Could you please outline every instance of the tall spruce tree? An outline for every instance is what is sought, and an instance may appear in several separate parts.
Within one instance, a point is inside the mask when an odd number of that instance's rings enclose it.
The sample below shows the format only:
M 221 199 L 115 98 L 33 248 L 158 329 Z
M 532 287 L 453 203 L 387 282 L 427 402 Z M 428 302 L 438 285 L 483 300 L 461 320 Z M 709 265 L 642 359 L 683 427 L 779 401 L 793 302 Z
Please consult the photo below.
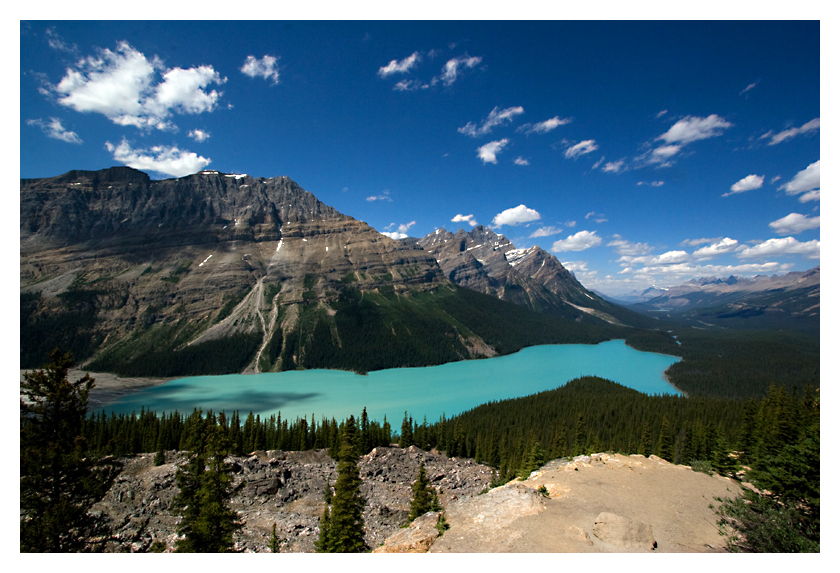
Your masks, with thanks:
M 325 540 L 320 550 L 324 552 L 341 553 L 365 552 L 368 548 L 364 539 L 363 513 L 365 501 L 360 492 L 361 481 L 357 465 L 356 444 L 357 432 L 353 415 L 345 423 L 342 445 L 339 454 L 338 477 L 334 487 L 336 493 L 332 496 L 330 512 L 323 514 L 328 517 L 328 525 Z
M 74 361 L 70 353 L 62 354 L 57 349 L 50 352 L 48 364 L 42 369 L 26 373 L 21 385 L 20 422 L 20 552 L 75 552 L 95 549 L 90 540 L 95 536 L 100 537 L 107 531 L 103 523 L 88 512 L 89 508 L 106 493 L 119 470 L 119 465 L 112 461 L 94 459 L 88 451 L 82 433 L 89 393 L 95 382 L 88 374 L 75 382 L 68 381 L 68 372 Z
M 230 506 L 230 500 L 238 489 L 233 486 L 232 467 L 224 461 L 229 447 L 224 430 L 219 426 L 206 425 L 194 435 L 196 441 L 187 463 L 176 475 L 176 482 L 180 490 L 173 500 L 174 512 L 183 517 L 177 528 L 178 533 L 185 536 L 177 542 L 178 552 L 217 553 L 232 551 L 234 546 L 233 538 L 243 525 L 237 514 Z
M 669 424 L 667 417 L 663 416 L 659 434 L 657 455 L 661 458 L 667 461 L 673 461 L 673 450 L 672 441 Z
M 410 523 L 418 517 L 430 511 L 438 511 L 441 509 L 436 490 L 431 486 L 426 473 L 424 464 L 421 462 L 417 478 L 412 485 L 412 498 L 407 522 Z

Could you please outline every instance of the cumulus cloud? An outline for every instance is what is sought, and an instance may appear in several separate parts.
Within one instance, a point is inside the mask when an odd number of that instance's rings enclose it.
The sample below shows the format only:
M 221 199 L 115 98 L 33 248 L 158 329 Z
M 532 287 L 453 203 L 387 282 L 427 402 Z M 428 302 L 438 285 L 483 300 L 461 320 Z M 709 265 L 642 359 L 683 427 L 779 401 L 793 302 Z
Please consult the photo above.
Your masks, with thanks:
M 492 223 L 495 228 L 504 225 L 510 225 L 515 226 L 523 223 L 527 223 L 541 219 L 541 215 L 536 210 L 528 208 L 523 204 L 516 207 L 507 209 L 503 211 L 495 216 Z
M 75 44 L 69 45 L 59 36 L 55 30 L 55 27 L 49 27 L 45 32 L 48 44 L 51 48 L 73 54 L 78 54 L 78 49 Z
M 808 133 L 820 129 L 820 118 L 815 118 L 800 127 L 796 127 L 790 128 L 776 134 L 771 131 L 764 134 L 760 139 L 770 138 L 768 145 L 775 145 L 781 142 L 799 135 Z
M 717 238 L 709 238 L 689 239 L 685 240 L 680 243 L 681 246 L 696 246 L 702 244 L 719 242 L 722 239 L 719 237 Z
M 796 213 L 790 213 L 790 214 L 769 224 L 770 227 L 774 229 L 777 234 L 786 234 L 790 235 L 800 233 L 806 230 L 817 228 L 820 226 L 820 216 L 810 217 Z
M 447 61 L 443 68 L 440 76 L 433 78 L 432 83 L 433 85 L 440 81 L 445 85 L 448 86 L 455 82 L 462 70 L 466 68 L 472 68 L 476 66 L 482 61 L 482 57 L 471 57 L 465 54 L 464 56 L 451 59 Z
M 731 253 L 743 247 L 735 240 L 727 237 L 721 240 L 713 242 L 711 245 L 698 249 L 692 254 L 695 258 L 702 259 L 710 258 L 719 255 Z
M 45 135 L 49 137 L 70 143 L 80 144 L 84 142 L 75 132 L 66 130 L 63 126 L 58 118 L 51 117 L 48 123 L 39 118 L 37 119 L 26 120 L 28 125 L 35 125 L 41 128 Z
M 799 201 L 803 203 L 816 200 L 816 201 L 820 200 L 820 190 L 818 189 L 807 192 L 803 194 L 799 197 Z
M 271 84 L 276 85 L 279 81 L 279 72 L 277 64 L 278 57 L 267 55 L 258 60 L 253 55 L 249 55 L 240 69 L 242 73 L 252 78 L 261 77 L 266 80 L 271 79 Z
M 546 133 L 562 125 L 566 125 L 573 120 L 570 118 L 560 118 L 559 115 L 544 121 L 534 124 L 527 123 L 517 128 L 517 132 L 523 132 L 527 134 L 534 133 Z
M 509 142 L 507 138 L 504 139 L 490 142 L 477 149 L 477 156 L 485 163 L 496 163 L 497 159 L 496 157 Z
M 814 240 L 801 243 L 792 237 L 778 238 L 770 239 L 752 247 L 747 248 L 738 252 L 736 256 L 740 258 L 762 258 L 785 255 L 803 255 L 810 259 L 819 259 L 820 255 L 820 240 Z
M 586 154 L 593 152 L 599 148 L 595 141 L 596 140 L 584 140 L 567 148 L 564 154 L 566 158 L 571 158 L 575 159 L 580 156 Z
M 619 236 L 615 234 L 614 240 L 607 244 L 608 246 L 613 247 L 617 254 L 625 256 L 639 256 L 649 254 L 654 248 L 646 243 L 633 243 L 623 239 Z
M 401 60 L 392 60 L 387 65 L 380 68 L 378 72 L 378 75 L 383 78 L 399 73 L 407 73 L 415 64 L 421 60 L 420 52 L 414 52 L 409 56 Z
M 114 159 L 130 167 L 141 170 L 149 170 L 168 175 L 179 177 L 198 172 L 212 161 L 192 152 L 180 150 L 177 146 L 154 146 L 149 149 L 133 149 L 127 141 L 124 139 L 116 146 L 109 142 L 104 143 L 107 150 L 113 154 Z
M 528 238 L 533 238 L 544 237 L 553 235 L 558 234 L 562 232 L 562 228 L 553 227 L 552 225 L 547 227 L 543 227 L 538 229 L 531 234 Z
M 513 162 L 517 165 L 524 166 L 526 166 L 530 164 L 528 160 L 520 156 L 516 158 L 515 158 Z
M 796 195 L 804 192 L 808 192 L 820 189 L 820 159 L 799 172 L 787 183 L 783 185 L 780 189 L 785 191 L 789 195 Z M 820 197 L 817 194 L 816 198 Z
M 520 106 L 500 110 L 497 106 L 491 111 L 486 119 L 482 122 L 481 126 L 477 126 L 472 122 L 468 122 L 468 124 L 458 129 L 458 132 L 473 137 L 477 137 L 489 134 L 495 126 L 512 121 L 517 115 L 524 113 L 524 109 Z
M 554 243 L 551 248 L 551 252 L 582 251 L 597 246 L 602 242 L 602 239 L 596 235 L 596 232 L 584 230 L 569 236 L 565 239 L 559 240 Z
M 388 232 L 383 232 L 382 234 L 396 240 L 407 238 L 408 236 L 407 232 L 412 226 L 416 224 L 416 221 L 412 221 L 406 224 L 402 224 L 398 226 L 396 231 Z M 393 223 L 387 227 L 392 228 L 395 224 Z
M 657 138 L 657 140 L 662 140 L 667 144 L 676 144 L 682 146 L 691 142 L 718 136 L 722 134 L 724 129 L 731 127 L 732 124 L 715 114 L 713 114 L 705 118 L 690 116 L 684 117 L 673 125 L 668 131 Z
M 731 195 L 761 188 L 764 180 L 764 176 L 759 176 L 755 174 L 751 174 L 741 179 L 730 187 L 730 192 L 724 194 L 721 196 L 726 197 Z
M 210 133 L 199 129 L 195 129 L 186 134 L 193 139 L 198 142 L 202 142 L 210 138 Z
M 466 215 L 458 214 L 450 220 L 455 223 L 462 222 L 466 222 L 471 226 L 475 226 L 478 224 L 472 214 Z
M 49 85 L 42 91 L 56 96 L 58 103 L 81 113 L 100 113 L 118 125 L 171 130 L 177 129 L 169 120 L 173 112 L 193 114 L 213 111 L 222 94 L 214 90 L 206 91 L 209 84 L 222 84 L 226 82 L 211 66 L 201 66 L 187 69 L 177 68 L 167 69 L 156 56 L 151 60 L 125 42 L 120 42 L 114 52 L 103 48 L 97 55 L 81 59 L 72 67 L 67 69 L 65 75 L 56 86 Z

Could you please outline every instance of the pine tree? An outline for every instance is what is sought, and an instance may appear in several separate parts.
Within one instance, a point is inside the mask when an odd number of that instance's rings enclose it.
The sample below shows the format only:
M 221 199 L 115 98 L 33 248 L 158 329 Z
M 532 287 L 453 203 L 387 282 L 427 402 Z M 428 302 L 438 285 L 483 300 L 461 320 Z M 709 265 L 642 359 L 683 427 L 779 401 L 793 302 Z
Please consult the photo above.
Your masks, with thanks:
M 20 425 L 20 552 L 71 552 L 92 549 L 89 539 L 106 531 L 104 524 L 88 513 L 88 509 L 106 493 L 118 472 L 118 464 L 105 460 L 97 460 L 88 453 L 82 433 L 90 391 L 95 382 L 88 374 L 75 382 L 68 381 L 68 372 L 73 363 L 72 354 L 62 354 L 56 349 L 49 354 L 50 362 L 42 369 L 26 373 L 21 386 Z
M 208 425 L 196 438 L 197 442 L 186 465 L 176 473 L 176 482 L 180 491 L 173 500 L 174 512 L 183 517 L 176 530 L 185 537 L 177 542 L 177 549 L 181 552 L 216 553 L 232 551 L 234 545 L 233 537 L 243 526 L 237 514 L 230 506 L 230 500 L 237 490 L 233 485 L 232 469 L 224 460 L 227 453 L 227 440 L 221 427 Z
M 657 455 L 664 460 L 671 461 L 673 460 L 673 451 L 671 434 L 667 417 L 663 416 L 663 417 L 660 429 L 658 451 Z
M 324 498 L 325 504 L 324 511 L 319 522 L 319 536 L 315 543 L 315 548 L 316 552 L 330 552 L 331 548 L 330 533 L 330 522 L 332 495 L 330 484 L 326 483 Z
M 636 453 L 648 456 L 652 453 L 651 438 L 650 429 L 647 423 L 645 423 L 642 429 L 642 433 L 638 448 Z
M 399 447 L 406 448 L 413 445 L 414 440 L 413 435 L 412 422 L 406 411 L 404 414 L 404 418 L 401 427 L 399 443 Z
M 279 545 L 279 540 L 276 531 L 276 521 L 272 527 L 272 532 L 269 546 L 271 553 L 278 553 L 280 548 Z
M 583 415 L 579 413 L 577 419 L 575 426 L 575 440 L 573 446 L 573 455 L 576 456 L 585 453 L 586 445 L 586 427 L 583 420 Z
M 532 448 L 526 456 L 524 460 L 523 464 L 518 473 L 519 477 L 524 480 L 528 478 L 532 472 L 540 468 L 545 462 L 545 456 L 539 442 L 535 442 Z
M 345 424 L 342 447 L 339 453 L 338 476 L 335 486 L 335 493 L 332 499 L 326 546 L 322 551 L 342 553 L 363 552 L 368 549 L 364 539 L 364 530 L 363 513 L 365 502 L 360 493 L 361 480 L 356 462 L 356 427 L 352 414 Z
M 424 464 L 421 462 L 417 478 L 412 485 L 412 498 L 407 522 L 410 523 L 418 517 L 430 511 L 438 511 L 441 509 L 436 491 L 431 485 L 427 477 Z

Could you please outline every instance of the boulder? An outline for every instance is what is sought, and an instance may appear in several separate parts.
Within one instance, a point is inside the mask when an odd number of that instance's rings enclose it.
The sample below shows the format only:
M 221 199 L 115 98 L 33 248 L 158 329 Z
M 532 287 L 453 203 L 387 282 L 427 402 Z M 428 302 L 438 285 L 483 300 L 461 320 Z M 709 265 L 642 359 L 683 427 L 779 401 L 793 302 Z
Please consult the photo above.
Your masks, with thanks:
M 602 512 L 597 516 L 593 530 L 593 534 L 600 540 L 623 549 L 634 550 L 655 550 L 657 545 L 653 535 L 651 525 L 637 522 L 622 516 L 607 512 Z
M 417 518 L 406 528 L 400 530 L 385 540 L 382 545 L 374 549 L 372 553 L 426 553 L 439 534 L 436 526 L 441 512 L 429 512 Z

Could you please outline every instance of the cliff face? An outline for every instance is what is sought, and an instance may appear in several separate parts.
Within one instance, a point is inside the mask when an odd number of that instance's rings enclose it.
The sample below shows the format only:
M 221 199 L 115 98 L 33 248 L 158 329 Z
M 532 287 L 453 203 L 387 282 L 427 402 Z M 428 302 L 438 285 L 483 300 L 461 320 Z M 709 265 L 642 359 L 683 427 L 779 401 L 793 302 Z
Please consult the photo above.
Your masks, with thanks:
M 449 279 L 460 286 L 522 305 L 537 311 L 572 318 L 593 317 L 599 321 L 616 324 L 623 323 L 616 315 L 628 315 L 622 309 L 605 301 L 582 286 L 570 272 L 551 254 L 536 246 L 526 249 L 517 249 L 507 238 L 483 226 L 478 226 L 468 232 L 460 228 L 455 234 L 441 228 L 415 242 L 435 257 L 443 272 Z
M 170 333 L 168 346 L 179 347 L 248 333 L 261 341 L 256 350 L 264 350 L 276 332 L 289 332 L 297 325 L 302 306 L 333 300 L 346 285 L 368 292 L 385 287 L 397 293 L 424 292 L 448 284 L 432 256 L 417 247 L 402 245 L 368 226 L 329 207 L 287 177 L 263 178 L 207 171 L 176 179 L 151 181 L 145 173 L 123 167 L 97 171 L 72 171 L 55 178 L 20 180 L 20 283 L 24 318 L 45 325 L 74 321 L 80 331 L 71 337 L 88 355 L 123 341 L 153 326 L 181 324 L 179 334 Z M 255 351 L 249 370 L 279 368 L 274 359 L 260 362 Z

